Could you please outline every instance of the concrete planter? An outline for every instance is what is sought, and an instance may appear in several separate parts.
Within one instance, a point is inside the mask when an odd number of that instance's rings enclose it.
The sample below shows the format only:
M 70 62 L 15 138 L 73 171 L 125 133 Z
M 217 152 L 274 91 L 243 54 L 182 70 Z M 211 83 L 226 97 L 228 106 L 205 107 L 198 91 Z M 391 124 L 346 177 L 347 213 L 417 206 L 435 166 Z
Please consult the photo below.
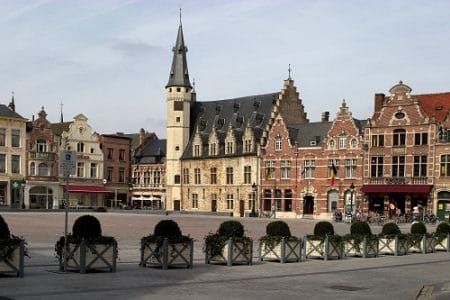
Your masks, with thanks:
M 273 243 L 261 241 L 259 248 L 260 259 L 261 261 L 265 260 L 278 261 L 281 263 L 292 261 L 299 262 L 301 259 L 301 240 L 299 239 L 294 240 L 294 239 L 287 240 L 284 238 L 279 242 L 275 242 Z
M 226 243 L 222 250 L 221 254 L 213 256 L 206 254 L 205 259 L 205 264 L 218 263 L 224 263 L 229 266 L 236 264 L 245 264 L 252 265 L 253 242 L 250 238 L 248 242 L 236 241 L 230 238 Z
M 446 235 L 448 236 L 435 236 L 435 251 L 443 251 L 450 252 L 450 235 Z
M 304 245 L 305 247 L 305 258 L 320 258 L 325 260 L 332 259 L 342 259 L 342 241 L 339 236 L 339 238 L 326 236 L 324 239 L 314 239 L 316 238 L 306 236 Z
M 0 274 L 12 274 L 18 277 L 23 277 L 24 273 L 24 261 L 25 249 L 24 242 L 22 239 L 15 247 L 11 254 L 7 256 L 0 256 Z
M 378 242 L 378 254 L 380 255 L 385 254 L 398 256 L 401 255 L 406 255 L 408 252 L 409 245 L 408 240 L 407 238 L 398 238 L 398 236 L 394 236 L 396 237 L 379 237 Z
M 349 238 L 343 240 L 343 256 L 348 257 L 361 257 L 365 258 L 372 257 L 378 257 L 378 238 L 373 236 L 369 237 L 365 236 L 362 240 L 358 239 L 347 239 Z
M 96 243 L 87 243 L 84 239 L 79 243 L 68 243 L 68 252 L 66 266 L 66 271 L 78 271 L 81 273 L 85 273 L 94 270 L 105 270 L 111 272 L 116 272 L 116 263 L 118 250 L 117 249 L 117 242 L 108 244 Z M 64 263 L 62 257 L 60 257 L 60 270 L 64 270 Z
M 436 241 L 434 237 L 425 235 L 421 236 L 415 236 L 411 235 L 409 239 L 408 252 L 409 253 L 431 253 L 435 252 L 435 247 Z
M 155 266 L 162 267 L 162 269 L 167 269 L 174 266 L 180 266 L 189 268 L 193 268 L 193 240 L 188 242 L 178 243 L 170 243 L 166 237 L 160 246 L 156 243 L 141 242 L 141 253 L 140 266 L 144 267 L 149 266 Z

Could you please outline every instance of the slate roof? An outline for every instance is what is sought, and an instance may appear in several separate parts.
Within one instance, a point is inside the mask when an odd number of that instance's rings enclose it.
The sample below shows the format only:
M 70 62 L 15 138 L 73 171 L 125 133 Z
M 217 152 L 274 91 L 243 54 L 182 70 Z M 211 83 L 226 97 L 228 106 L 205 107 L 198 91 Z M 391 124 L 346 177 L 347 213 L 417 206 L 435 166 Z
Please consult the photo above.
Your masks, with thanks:
M 139 164 L 153 164 L 162 163 L 165 161 L 166 153 L 166 149 L 167 139 L 160 139 L 158 140 L 150 140 L 137 148 L 134 154 L 134 163 Z
M 14 111 L 12 110 L 7 106 L 3 104 L 0 104 L 0 117 L 15 118 L 25 120 L 27 120 L 20 115 Z
M 320 144 L 326 136 L 333 123 L 334 122 L 312 122 L 310 123 L 306 123 L 302 124 L 292 125 L 288 129 L 290 134 L 293 134 L 292 139 L 294 143 L 296 142 L 298 147 L 315 147 L 320 145 Z M 315 145 L 310 143 L 315 141 Z
M 70 126 L 73 122 L 64 122 L 62 123 L 52 123 L 51 122 L 50 127 L 55 135 L 60 136 L 61 136 L 62 132 L 65 131 L 67 132 L 68 131 Z
M 188 50 L 186 46 L 185 46 L 183 33 L 181 21 L 180 23 L 177 36 L 176 43 L 172 50 L 174 54 L 170 73 L 168 82 L 165 88 L 174 86 L 179 87 L 192 87 L 190 83 L 187 64 L 186 54 Z
M 193 140 L 198 128 L 202 139 L 202 144 L 207 146 L 209 137 L 215 127 L 219 140 L 219 144 L 223 144 L 229 127 L 232 126 L 237 141 L 241 141 L 245 129 L 248 123 L 253 130 L 255 138 L 255 142 L 258 143 L 269 121 L 274 104 L 280 92 L 267 94 L 248 96 L 244 97 L 206 102 L 196 102 L 192 104 L 191 111 L 190 139 L 181 159 L 195 158 L 192 156 Z M 227 156 L 242 155 L 242 146 L 238 143 L 234 154 L 226 155 Z M 224 147 L 219 147 L 219 153 L 213 157 L 224 156 Z M 205 146 L 202 157 L 208 157 L 208 152 Z

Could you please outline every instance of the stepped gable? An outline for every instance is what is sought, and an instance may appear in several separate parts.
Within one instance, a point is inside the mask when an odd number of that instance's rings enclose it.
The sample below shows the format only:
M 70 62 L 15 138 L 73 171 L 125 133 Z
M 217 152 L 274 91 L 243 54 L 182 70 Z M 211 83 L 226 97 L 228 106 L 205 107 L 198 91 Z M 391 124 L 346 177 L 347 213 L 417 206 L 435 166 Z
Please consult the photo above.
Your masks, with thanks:
M 202 140 L 202 144 L 208 144 L 208 140 L 211 133 L 215 130 L 220 143 L 223 144 L 227 135 L 228 130 L 232 130 L 237 141 L 241 141 L 243 133 L 247 126 L 251 128 L 255 138 L 255 142 L 258 143 L 269 122 L 274 104 L 280 92 L 267 94 L 248 96 L 244 97 L 222 100 L 203 102 L 196 102 L 192 104 L 191 111 L 190 139 L 181 159 L 188 159 L 193 158 L 192 152 L 193 140 L 197 131 L 200 135 Z M 227 156 L 237 156 L 242 155 L 242 149 L 237 148 L 234 154 L 227 154 Z M 219 153 L 213 157 L 219 157 L 224 155 L 223 149 L 219 149 Z M 206 150 L 201 157 L 209 157 Z

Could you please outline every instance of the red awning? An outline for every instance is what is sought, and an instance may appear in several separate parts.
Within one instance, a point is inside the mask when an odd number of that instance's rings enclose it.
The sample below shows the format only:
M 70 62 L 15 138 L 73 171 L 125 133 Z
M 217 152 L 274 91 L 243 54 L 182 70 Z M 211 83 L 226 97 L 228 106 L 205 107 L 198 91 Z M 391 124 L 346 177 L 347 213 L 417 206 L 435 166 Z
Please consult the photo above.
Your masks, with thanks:
M 103 186 L 101 185 L 83 185 L 69 184 L 68 189 L 69 192 L 77 192 L 96 193 L 110 193 L 110 191 Z M 64 184 L 64 188 L 66 187 Z
M 362 192 L 367 193 L 428 193 L 431 191 L 432 185 L 363 185 L 361 189 Z

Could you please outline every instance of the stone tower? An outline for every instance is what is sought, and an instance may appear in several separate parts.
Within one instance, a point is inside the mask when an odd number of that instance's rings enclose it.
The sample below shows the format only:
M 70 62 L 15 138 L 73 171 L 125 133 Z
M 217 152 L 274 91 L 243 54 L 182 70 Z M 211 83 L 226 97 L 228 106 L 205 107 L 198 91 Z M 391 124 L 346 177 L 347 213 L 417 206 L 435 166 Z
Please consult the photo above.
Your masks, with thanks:
M 180 159 L 189 140 L 190 124 L 190 108 L 193 100 L 192 95 L 192 87 L 189 78 L 186 55 L 187 51 L 184 41 L 181 18 L 175 45 L 173 48 L 173 59 L 168 82 L 166 86 L 167 112 L 167 144 L 166 167 L 166 210 L 177 210 L 181 209 L 181 164 Z

